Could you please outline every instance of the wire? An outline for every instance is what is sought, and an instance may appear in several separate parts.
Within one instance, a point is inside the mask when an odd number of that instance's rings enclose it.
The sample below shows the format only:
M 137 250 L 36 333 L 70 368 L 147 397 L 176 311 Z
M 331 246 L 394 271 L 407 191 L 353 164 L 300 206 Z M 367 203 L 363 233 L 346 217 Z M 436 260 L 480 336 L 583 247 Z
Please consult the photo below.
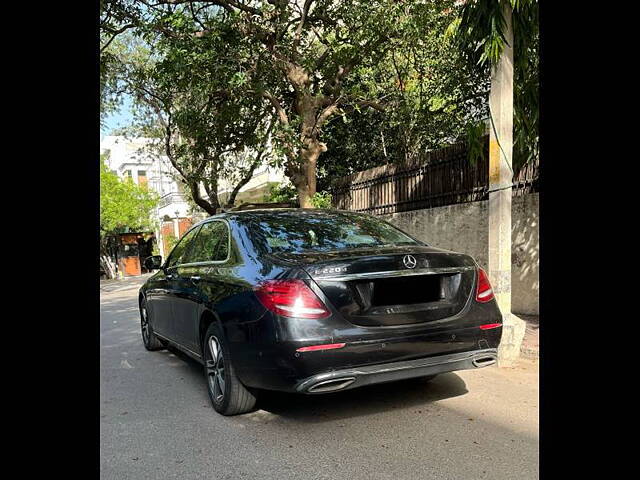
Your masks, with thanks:
M 505 162 L 508 166 L 513 176 L 514 174 L 511 164 L 507 161 L 507 157 L 508 158 L 501 145 L 494 122 L 491 109 L 491 105 L 489 105 L 489 110 L 491 123 L 495 137 L 500 149 L 502 152 L 504 156 Z
M 508 189 L 512 189 L 515 186 L 517 186 L 517 182 L 514 182 L 514 183 L 504 186 L 491 189 L 487 190 L 486 193 L 491 193 Z

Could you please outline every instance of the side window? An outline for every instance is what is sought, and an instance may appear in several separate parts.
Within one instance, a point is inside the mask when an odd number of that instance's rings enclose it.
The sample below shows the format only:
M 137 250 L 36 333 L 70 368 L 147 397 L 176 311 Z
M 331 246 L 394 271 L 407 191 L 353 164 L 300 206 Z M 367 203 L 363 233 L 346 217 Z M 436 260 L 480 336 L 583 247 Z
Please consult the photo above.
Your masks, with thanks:
M 195 237 L 201 227 L 200 228 L 196 228 L 188 232 L 179 242 L 174 248 L 169 256 L 167 263 L 167 267 L 172 267 L 182 263 L 186 263 L 182 259 L 189 251 L 189 246 L 193 243 L 192 241 Z
M 193 244 L 193 248 L 191 248 L 185 263 L 189 263 L 213 261 L 222 261 L 227 260 L 229 243 L 229 232 L 226 223 L 222 221 L 212 221 L 203 225 L 198 235 Z

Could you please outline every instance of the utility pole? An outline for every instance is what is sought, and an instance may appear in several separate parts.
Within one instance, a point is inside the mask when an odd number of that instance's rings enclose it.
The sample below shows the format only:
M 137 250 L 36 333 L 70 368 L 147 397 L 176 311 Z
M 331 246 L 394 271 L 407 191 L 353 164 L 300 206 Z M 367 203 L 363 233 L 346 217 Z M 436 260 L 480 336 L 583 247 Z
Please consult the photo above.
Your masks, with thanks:
M 512 9 L 509 1 L 503 1 L 503 13 L 506 23 L 504 35 L 506 42 L 498 62 L 492 66 L 489 102 L 490 112 L 489 185 L 489 197 L 488 274 L 497 301 L 503 316 L 503 330 L 501 343 L 498 354 L 499 364 L 507 366 L 517 359 L 520 353 L 520 348 L 525 331 L 525 322 L 511 313 L 511 211 L 513 174 L 512 166 L 513 118 L 513 43 Z

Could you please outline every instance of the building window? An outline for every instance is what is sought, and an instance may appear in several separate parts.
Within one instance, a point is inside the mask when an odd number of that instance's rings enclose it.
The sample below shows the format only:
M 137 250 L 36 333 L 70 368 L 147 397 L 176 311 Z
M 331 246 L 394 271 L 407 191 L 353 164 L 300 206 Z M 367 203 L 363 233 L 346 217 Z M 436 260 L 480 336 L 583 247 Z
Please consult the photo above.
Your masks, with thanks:
M 145 185 L 146 187 L 147 183 L 147 178 L 146 171 L 144 170 L 139 170 L 138 173 L 138 183 L 140 186 Z

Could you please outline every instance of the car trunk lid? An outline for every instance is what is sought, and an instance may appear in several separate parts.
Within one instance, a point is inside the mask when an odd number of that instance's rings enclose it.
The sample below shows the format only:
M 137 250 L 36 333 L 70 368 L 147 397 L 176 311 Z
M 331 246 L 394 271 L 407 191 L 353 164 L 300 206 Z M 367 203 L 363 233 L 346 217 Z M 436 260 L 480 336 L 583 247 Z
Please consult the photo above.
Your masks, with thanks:
M 318 285 L 329 302 L 351 323 L 362 326 L 393 326 L 431 322 L 452 317 L 461 311 L 472 296 L 477 266 L 470 256 L 427 246 L 411 245 L 325 252 L 309 252 L 280 255 L 299 264 Z

